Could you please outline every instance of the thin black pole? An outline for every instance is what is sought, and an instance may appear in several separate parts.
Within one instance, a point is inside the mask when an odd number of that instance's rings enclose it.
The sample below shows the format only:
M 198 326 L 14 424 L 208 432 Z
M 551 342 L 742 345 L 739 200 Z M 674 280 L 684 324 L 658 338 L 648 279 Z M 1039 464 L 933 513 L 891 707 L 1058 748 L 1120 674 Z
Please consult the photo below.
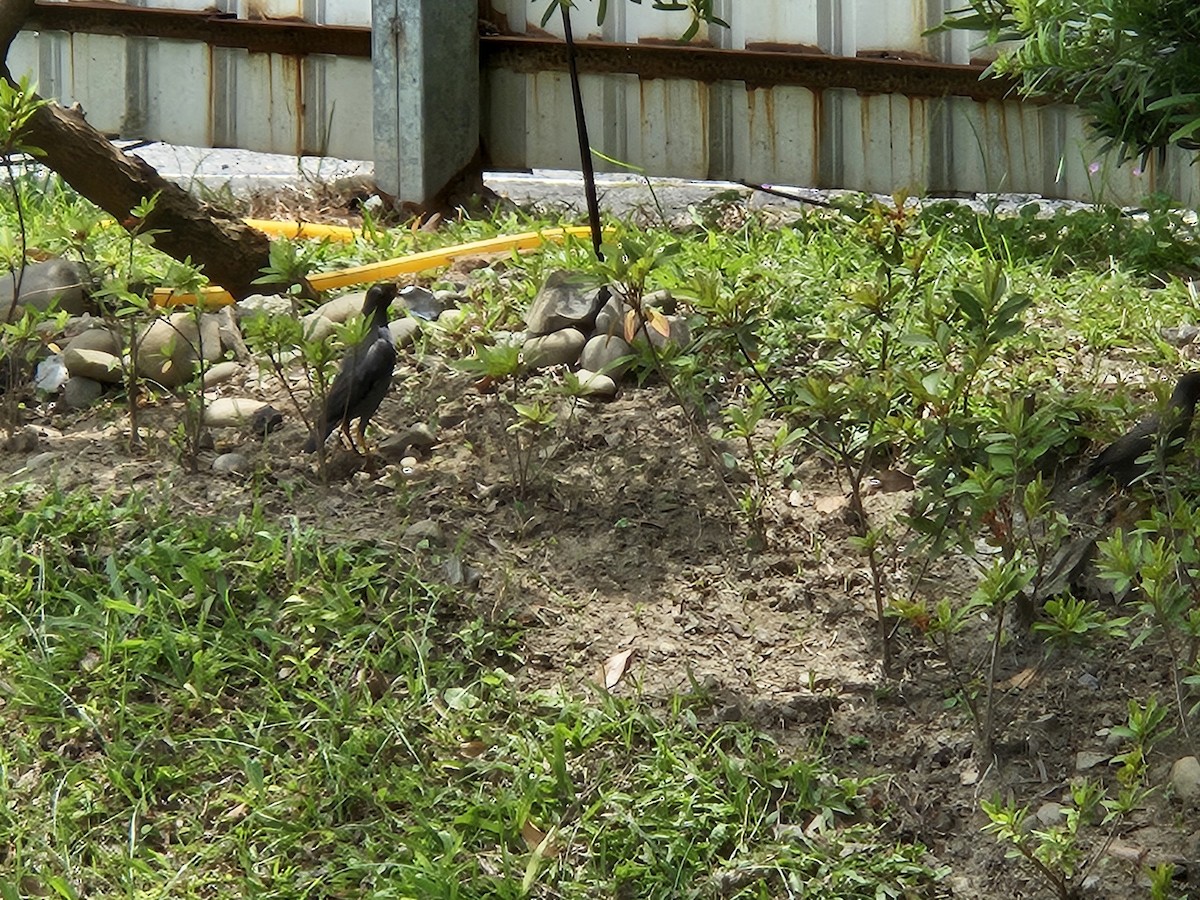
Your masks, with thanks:
M 573 98 L 585 193 L 594 249 L 597 259 L 602 261 L 604 257 L 601 249 L 602 235 L 594 171 L 581 92 L 577 63 L 569 10 L 571 5 L 570 0 L 562 0 L 560 6 L 567 49 L 567 57 Z

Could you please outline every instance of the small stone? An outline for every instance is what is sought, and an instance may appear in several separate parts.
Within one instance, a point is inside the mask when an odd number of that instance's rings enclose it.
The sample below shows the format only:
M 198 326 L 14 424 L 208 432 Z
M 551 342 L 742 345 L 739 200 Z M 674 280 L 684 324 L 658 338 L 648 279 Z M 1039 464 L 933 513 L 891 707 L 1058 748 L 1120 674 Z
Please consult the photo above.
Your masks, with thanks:
M 445 329 L 449 330 L 453 330 L 460 326 L 467 316 L 467 310 L 460 308 L 452 308 L 443 311 L 438 315 L 437 320 L 438 324 Z
M 609 400 L 615 398 L 617 391 L 617 386 L 614 380 L 608 376 L 580 368 L 577 373 L 581 390 L 581 396 L 589 398 Z
M 516 331 L 498 330 L 492 333 L 492 339 L 496 347 L 523 346 L 529 337 L 528 333 L 524 331 Z
M 24 469 L 29 472 L 33 472 L 50 466 L 62 456 L 61 452 L 55 451 L 46 451 L 35 455 L 27 460 L 25 464 Z
M 213 460 L 212 467 L 213 471 L 222 474 L 249 474 L 252 469 L 252 464 L 248 457 L 240 453 L 230 452 L 218 456 Z
M 657 309 L 665 314 L 674 314 L 678 306 L 678 304 L 672 293 L 669 289 L 660 289 L 644 295 L 643 300 L 643 305 L 647 307 Z
M 1062 822 L 1066 818 L 1061 804 L 1054 802 L 1048 802 L 1041 805 L 1035 813 L 1035 817 L 1042 827 L 1046 828 L 1050 828 Z
M 320 342 L 328 339 L 335 333 L 335 323 L 319 313 L 310 313 L 302 318 L 301 322 L 303 338 L 310 341 Z
M 270 315 L 291 315 L 293 311 L 293 304 L 291 298 L 283 295 L 273 295 L 253 294 L 244 298 L 236 304 L 235 310 L 236 316 L 240 319 L 262 313 Z
M 1190 324 L 1184 324 L 1177 327 L 1166 327 L 1160 328 L 1160 335 L 1167 342 L 1177 347 L 1182 347 L 1193 343 L 1200 334 L 1200 327 Z
M 634 355 L 633 349 L 622 337 L 597 334 L 588 340 L 581 353 L 579 363 L 581 368 L 607 375 L 616 380 L 621 378 L 629 369 L 633 359 L 625 359 Z
M 594 327 L 594 334 L 620 336 L 624 336 L 624 307 L 620 298 L 614 295 L 604 304 L 597 315 Z
M 416 423 L 383 439 L 378 446 L 378 453 L 386 458 L 391 459 L 401 458 L 405 456 L 408 449 L 413 448 L 420 452 L 426 451 L 438 442 L 434 432 L 425 423 Z
M 203 417 L 203 423 L 210 427 L 239 427 L 251 421 L 252 417 L 267 404 L 262 401 L 245 398 L 219 398 L 212 401 L 205 406 Z
M 604 301 L 601 286 L 593 276 L 560 270 L 551 273 L 531 305 L 526 317 L 527 331 L 532 335 L 547 335 L 575 327 L 590 329 Z
M 414 317 L 428 321 L 436 320 L 442 312 L 449 308 L 457 306 L 458 295 L 451 292 L 440 291 L 435 293 L 421 286 L 411 285 L 400 290 L 397 297 L 401 305 L 411 313 Z
M 59 258 L 28 264 L 22 272 L 0 274 L 0 317 L 6 317 L 12 304 L 17 280 L 21 281 L 18 305 L 46 311 L 53 304 L 56 310 L 78 315 L 95 309 L 88 296 L 93 283 L 90 272 L 83 264 Z
M 90 408 L 103 394 L 104 386 L 101 382 L 82 376 L 71 376 L 63 385 L 59 400 L 63 407 L 69 409 L 80 410 Z
M 4 441 L 4 449 L 16 453 L 30 453 L 37 448 L 40 440 L 40 435 L 36 428 L 29 426 L 16 431 Z
M 1108 762 L 1111 757 L 1109 753 L 1092 751 L 1079 751 L 1076 755 L 1076 761 L 1075 765 L 1076 771 L 1086 771 Z
M 69 349 L 63 353 L 64 363 L 70 375 L 87 378 L 107 384 L 117 384 L 122 382 L 124 378 L 123 368 L 119 358 L 111 354 L 98 350 L 85 350 Z
M 395 346 L 399 348 L 412 344 L 420 330 L 420 322 L 415 318 L 408 316 L 390 321 L 388 326 Z
M 242 371 L 242 367 L 239 363 L 232 361 L 225 361 L 214 364 L 205 371 L 202 383 L 204 388 L 210 388 L 228 381 L 232 379 Z
M 266 405 L 256 410 L 250 418 L 249 426 L 252 433 L 260 439 L 281 427 L 285 420 L 283 413 L 272 406 Z
M 433 545 L 442 543 L 444 536 L 440 525 L 432 519 L 426 519 L 410 525 L 403 534 L 401 544 L 412 548 L 423 542 Z
M 579 355 L 586 343 L 586 339 L 582 332 L 571 328 L 554 333 L 528 339 L 523 346 L 522 353 L 526 365 L 533 370 L 563 364 L 573 364 L 579 359 Z
M 316 309 L 315 314 L 322 316 L 331 322 L 337 324 L 343 323 L 362 313 L 367 291 L 361 290 L 348 293 L 327 302 Z
M 217 314 L 201 314 L 198 320 L 192 312 L 179 312 L 164 318 L 155 319 L 141 334 L 138 340 L 136 367 L 138 374 L 169 389 L 181 386 L 193 378 L 197 362 L 202 356 L 206 362 L 215 363 L 221 358 L 220 320 Z
M 120 353 L 120 342 L 116 335 L 105 326 L 97 326 L 88 328 L 69 340 L 63 351 L 78 350 L 98 350 L 115 356 Z
M 653 327 L 647 322 L 644 333 L 640 327 L 635 334 L 632 342 L 634 346 L 643 346 L 646 341 L 646 333 L 648 333 L 652 345 L 657 349 L 662 349 L 670 343 L 682 348 L 687 346 L 693 341 L 690 326 L 683 316 L 668 315 L 664 317 L 668 325 L 668 334 L 664 335 Z
M 1185 805 L 1190 806 L 1195 805 L 1200 799 L 1200 761 L 1194 756 L 1188 756 L 1179 759 L 1173 764 L 1170 774 L 1170 783 L 1174 793 Z
M 1099 691 L 1100 687 L 1100 681 L 1095 675 L 1085 672 L 1079 676 L 1078 681 L 1080 685 L 1093 692 Z

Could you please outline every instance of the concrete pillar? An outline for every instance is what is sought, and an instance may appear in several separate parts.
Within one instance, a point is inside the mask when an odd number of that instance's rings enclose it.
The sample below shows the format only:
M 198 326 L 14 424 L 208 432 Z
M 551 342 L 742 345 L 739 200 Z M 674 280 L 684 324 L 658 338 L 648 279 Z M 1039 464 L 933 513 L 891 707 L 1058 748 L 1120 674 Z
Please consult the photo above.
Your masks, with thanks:
M 372 0 L 375 177 L 379 187 L 405 203 L 424 205 L 474 158 L 479 146 L 480 112 L 480 89 L 477 16 L 479 0 Z

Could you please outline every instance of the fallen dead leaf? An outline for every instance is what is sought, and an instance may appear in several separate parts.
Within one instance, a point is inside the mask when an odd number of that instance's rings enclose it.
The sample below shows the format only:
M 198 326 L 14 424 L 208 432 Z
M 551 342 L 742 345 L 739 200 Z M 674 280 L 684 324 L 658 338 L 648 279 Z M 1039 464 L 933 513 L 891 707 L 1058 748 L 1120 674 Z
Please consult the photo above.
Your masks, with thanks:
M 629 661 L 636 649 L 632 647 L 609 657 L 597 671 L 593 680 L 607 690 L 611 690 L 619 683 L 625 672 Z
M 813 502 L 813 508 L 819 513 L 828 515 L 837 512 L 846 507 L 848 500 L 844 495 L 839 494 L 837 495 L 829 495 L 815 498 Z
M 1029 667 L 1000 683 L 1001 688 L 1015 688 L 1019 690 L 1024 690 L 1033 684 L 1036 679 L 1037 670 L 1033 667 Z
M 558 855 L 560 848 L 548 833 L 544 832 L 527 819 L 522 828 L 522 837 L 530 851 L 539 853 L 544 858 L 552 858 Z
M 482 741 L 476 740 L 461 743 L 459 747 L 459 755 L 468 759 L 474 759 L 483 755 L 487 749 L 487 745 Z

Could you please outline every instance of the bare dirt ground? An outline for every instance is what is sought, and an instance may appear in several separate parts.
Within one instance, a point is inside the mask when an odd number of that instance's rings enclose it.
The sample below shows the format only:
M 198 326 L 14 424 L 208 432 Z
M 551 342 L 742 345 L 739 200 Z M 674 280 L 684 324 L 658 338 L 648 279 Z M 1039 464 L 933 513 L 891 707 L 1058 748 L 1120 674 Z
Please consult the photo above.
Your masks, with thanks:
M 419 358 L 409 351 L 376 421 L 385 433 L 419 421 L 436 425 L 438 443 L 409 472 L 393 463 L 372 479 L 342 450 L 331 461 L 329 485 L 322 485 L 311 458 L 297 454 L 306 434 L 278 387 L 248 371 L 213 394 L 267 399 L 288 415 L 287 424 L 263 442 L 234 429 L 214 432 L 214 448 L 201 453 L 198 474 L 189 474 L 168 440 L 183 407 L 168 397 L 143 410 L 149 440 L 145 451 L 131 456 L 127 448 L 128 422 L 120 398 L 108 398 L 86 413 L 66 413 L 47 405 L 29 409 L 30 431 L 0 452 L 0 471 L 7 480 L 122 494 L 137 490 L 164 496 L 180 513 L 234 516 L 256 504 L 268 515 L 337 535 L 376 539 L 442 579 L 450 556 L 480 572 L 476 601 L 483 615 L 515 615 L 525 627 L 523 685 L 581 687 L 613 653 L 634 649 L 629 672 L 616 690 L 659 704 L 674 692 L 699 692 L 711 720 L 747 719 L 796 751 L 817 748 L 848 774 L 879 776 L 874 798 L 897 838 L 924 842 L 938 861 L 953 868 L 945 886 L 955 897 L 1052 897 L 1021 860 L 1006 860 L 1003 848 L 983 833 L 979 800 L 1011 796 L 1033 808 L 1064 799 L 1069 781 L 1080 774 L 1078 753 L 1115 754 L 1107 730 L 1124 722 L 1126 699 L 1165 691 L 1166 667 L 1148 652 L 1047 658 L 1040 642 L 1015 639 L 1004 649 L 997 758 L 979 759 L 967 713 L 949 703 L 955 682 L 920 637 L 898 630 L 899 674 L 889 680 L 881 672 L 870 578 L 863 557 L 849 546 L 844 486 L 819 455 L 801 459 L 794 489 L 781 487 L 770 496 L 768 549 L 750 553 L 743 523 L 676 406 L 662 387 L 627 388 L 614 403 L 579 405 L 561 439 L 548 443 L 523 497 L 514 488 L 512 460 L 490 398 L 437 358 Z M 1114 840 L 1100 860 L 1087 896 L 1119 898 L 1147 895 L 1137 864 L 1194 857 L 1193 825 L 1177 805 L 1160 794 Z M 210 470 L 215 455 L 232 449 L 249 456 L 253 475 L 218 475 Z M 975 575 L 966 563 L 936 573 L 952 596 L 971 592 Z M 912 495 L 902 492 L 871 494 L 871 512 L 884 517 L 902 510 Z M 442 537 L 418 545 L 405 531 L 416 522 L 435 522 Z M 962 649 L 964 659 L 980 653 L 989 627 L 984 622 Z M 1180 748 L 1167 748 L 1154 764 L 1158 784 Z M 1108 834 L 1096 827 L 1093 846 Z M 1103 761 L 1086 773 L 1103 774 Z

